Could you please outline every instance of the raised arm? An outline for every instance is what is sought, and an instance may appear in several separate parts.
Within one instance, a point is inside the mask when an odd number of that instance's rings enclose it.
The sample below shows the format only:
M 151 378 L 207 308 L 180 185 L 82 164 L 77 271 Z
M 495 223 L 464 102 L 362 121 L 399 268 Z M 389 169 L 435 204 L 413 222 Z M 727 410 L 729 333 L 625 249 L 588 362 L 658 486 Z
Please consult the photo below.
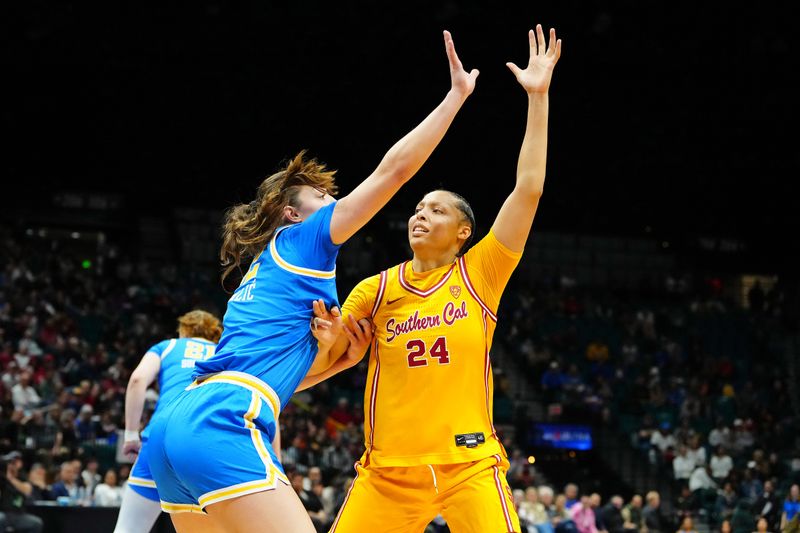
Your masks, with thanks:
M 125 426 L 123 450 L 123 454 L 137 454 L 141 446 L 139 431 L 145 399 L 146 391 L 149 386 L 156 378 L 160 370 L 160 357 L 154 353 L 147 352 L 137 367 L 131 375 L 127 388 L 125 398 Z
M 548 92 L 554 68 L 561 54 L 561 39 L 557 40 L 555 30 L 550 28 L 549 45 L 546 49 L 544 34 L 541 25 L 537 25 L 536 32 L 529 30 L 530 58 L 527 68 L 523 70 L 512 63 L 506 63 L 528 95 L 528 109 L 526 130 L 518 161 L 516 183 L 514 190 L 506 200 L 492 226 L 492 230 L 499 242 L 513 251 L 523 251 L 543 191 L 546 167 L 548 111 L 549 104 Z
M 330 232 L 332 241 L 337 244 L 343 243 L 370 220 L 389 200 L 419 169 L 428 158 L 441 140 L 464 102 L 474 89 L 479 70 L 472 70 L 469 74 L 465 71 L 456 53 L 450 32 L 444 31 L 445 45 L 450 67 L 451 87 L 444 100 L 415 128 L 391 147 L 373 173 L 360 184 L 349 194 L 338 201 L 331 219 Z

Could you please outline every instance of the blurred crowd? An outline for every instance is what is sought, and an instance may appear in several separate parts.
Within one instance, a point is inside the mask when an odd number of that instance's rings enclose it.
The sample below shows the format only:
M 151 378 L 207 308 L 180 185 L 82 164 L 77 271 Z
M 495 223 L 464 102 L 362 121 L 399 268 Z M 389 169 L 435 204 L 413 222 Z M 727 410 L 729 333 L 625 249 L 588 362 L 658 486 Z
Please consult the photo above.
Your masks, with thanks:
M 514 318 L 506 324 L 499 349 L 522 352 L 518 359 L 542 403 L 549 407 L 558 406 L 555 418 L 617 428 L 630 442 L 631 449 L 658 474 L 673 479 L 671 494 L 682 516 L 699 518 L 716 528 L 736 517 L 736 531 L 754 531 L 759 517 L 765 518 L 769 531 L 781 531 L 783 505 L 800 479 L 800 427 L 796 382 L 797 348 L 790 341 L 797 336 L 796 296 L 779 283 L 766 290 L 758 281 L 746 291 L 744 302 L 734 301 L 720 279 L 667 276 L 662 286 L 642 287 L 632 291 L 587 291 L 560 276 L 515 293 L 516 302 L 506 303 L 507 314 Z
M 624 292 L 585 290 L 565 276 L 552 275 L 531 284 L 515 278 L 502 303 L 493 357 L 513 360 L 543 404 L 561 406 L 562 417 L 617 427 L 643 461 L 673 478 L 676 513 L 662 514 L 657 492 L 630 496 L 582 494 L 571 484 L 558 494 L 527 463 L 513 460 L 509 476 L 522 522 L 528 532 L 692 531 L 692 520 L 703 520 L 716 529 L 732 525 L 734 531 L 755 531 L 763 517 L 768 531 L 780 531 L 797 512 L 796 483 L 800 482 L 799 425 L 784 343 L 792 311 L 780 284 L 767 290 L 754 285 L 745 308 L 725 297 L 720 280 L 672 276 L 661 285 Z M 131 466 L 117 460 L 118 433 L 123 426 L 124 394 L 129 375 L 149 346 L 174 335 L 176 316 L 197 307 L 221 316 L 226 305 L 216 272 L 134 260 L 112 249 L 90 265 L 65 251 L 57 241 L 31 242 L 5 234 L 0 245 L 0 454 L 8 474 L 0 490 L 0 511 L 12 520 L 24 520 L 26 502 L 49 501 L 64 505 L 117 506 Z M 320 532 L 328 530 L 352 480 L 353 464 L 363 451 L 363 396 L 366 361 L 356 368 L 297 395 L 281 416 L 282 460 L 290 480 Z M 496 422 L 514 423 L 514 404 L 505 379 L 498 375 L 495 400 Z M 359 240 L 342 258 L 342 276 L 352 282 L 369 273 L 346 257 L 363 258 L 368 245 Z M 528 447 L 525 431 L 505 443 L 508 449 Z M 439 518 L 428 527 L 433 533 L 447 530 Z M 154 388 L 148 396 L 148 414 L 158 397 Z

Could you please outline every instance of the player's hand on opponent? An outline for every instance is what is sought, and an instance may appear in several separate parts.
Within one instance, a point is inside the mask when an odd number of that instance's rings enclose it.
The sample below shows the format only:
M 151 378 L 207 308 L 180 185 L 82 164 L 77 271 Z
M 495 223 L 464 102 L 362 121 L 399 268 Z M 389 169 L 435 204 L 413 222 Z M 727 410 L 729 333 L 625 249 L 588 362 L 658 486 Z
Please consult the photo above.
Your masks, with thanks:
M 468 97 L 473 92 L 479 72 L 476 68 L 467 73 L 457 55 L 451 34 L 445 30 L 444 33 L 444 40 L 449 63 L 451 79 L 451 91 L 464 98 Z
M 312 301 L 312 305 L 315 316 L 312 319 L 310 327 L 313 335 L 317 340 L 320 346 L 328 348 L 334 345 L 341 334 L 344 327 L 339 308 L 334 305 L 329 311 L 322 299 Z
M 514 74 L 517 80 L 528 94 L 541 93 L 547 93 L 550 85 L 554 68 L 561 55 L 561 40 L 556 38 L 555 29 L 551 28 L 549 34 L 549 43 L 546 47 L 544 34 L 541 25 L 537 25 L 535 30 L 529 30 L 530 59 L 527 67 L 523 70 L 511 62 L 505 63 Z
M 348 315 L 348 324 L 344 324 L 344 330 L 350 342 L 347 352 L 342 356 L 348 366 L 353 366 L 359 362 L 363 357 L 372 340 L 374 333 L 374 326 L 372 322 L 365 318 L 356 321 L 352 315 Z

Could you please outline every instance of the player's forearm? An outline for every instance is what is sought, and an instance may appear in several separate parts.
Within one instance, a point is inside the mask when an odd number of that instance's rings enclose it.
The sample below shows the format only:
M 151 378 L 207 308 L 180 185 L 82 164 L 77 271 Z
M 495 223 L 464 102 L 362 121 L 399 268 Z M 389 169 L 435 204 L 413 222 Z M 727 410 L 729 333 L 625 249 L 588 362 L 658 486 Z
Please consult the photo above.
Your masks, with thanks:
M 309 388 L 355 365 L 344 357 L 340 357 L 326 370 L 318 374 L 306 376 L 297 387 L 296 391 L 301 391 Z
M 544 185 L 546 170 L 548 117 L 549 109 L 549 97 L 547 93 L 533 93 L 528 95 L 528 110 L 526 130 L 518 160 L 516 189 L 534 196 L 541 196 Z
M 146 392 L 148 384 L 143 380 L 132 377 L 127 388 L 125 398 L 125 428 L 126 432 L 138 432 L 140 428 L 142 414 L 144 406 Z
M 404 182 L 410 179 L 419 169 L 429 157 L 444 136 L 461 107 L 468 97 L 451 89 L 447 94 L 444 100 L 416 127 L 393 145 L 385 155 L 375 173 L 394 177 Z
M 340 357 L 348 350 L 349 342 L 346 335 L 343 332 L 337 339 L 336 343 L 331 346 L 326 346 L 318 344 L 318 352 L 311 367 L 306 375 L 316 375 L 326 370 Z

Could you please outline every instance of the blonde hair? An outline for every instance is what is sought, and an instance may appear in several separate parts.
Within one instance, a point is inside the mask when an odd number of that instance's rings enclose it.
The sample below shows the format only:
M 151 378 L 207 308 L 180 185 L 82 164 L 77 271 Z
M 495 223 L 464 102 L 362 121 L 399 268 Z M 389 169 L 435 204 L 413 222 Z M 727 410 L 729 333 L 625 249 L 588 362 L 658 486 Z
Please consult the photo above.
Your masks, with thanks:
M 222 325 L 217 317 L 205 311 L 199 310 L 194 310 L 185 314 L 178 318 L 178 333 L 185 337 L 196 337 L 206 339 L 217 344 L 223 331 Z
M 259 253 L 285 220 L 284 209 L 288 204 L 296 207 L 300 186 L 307 185 L 335 196 L 337 190 L 334 179 L 336 170 L 327 170 L 326 166 L 315 159 L 306 159 L 304 150 L 299 153 L 281 170 L 264 179 L 258 188 L 255 199 L 249 203 L 235 205 L 226 212 L 223 224 L 220 258 L 223 269 L 222 282 L 235 269 L 240 269 L 242 260 L 247 257 L 252 257 Z

